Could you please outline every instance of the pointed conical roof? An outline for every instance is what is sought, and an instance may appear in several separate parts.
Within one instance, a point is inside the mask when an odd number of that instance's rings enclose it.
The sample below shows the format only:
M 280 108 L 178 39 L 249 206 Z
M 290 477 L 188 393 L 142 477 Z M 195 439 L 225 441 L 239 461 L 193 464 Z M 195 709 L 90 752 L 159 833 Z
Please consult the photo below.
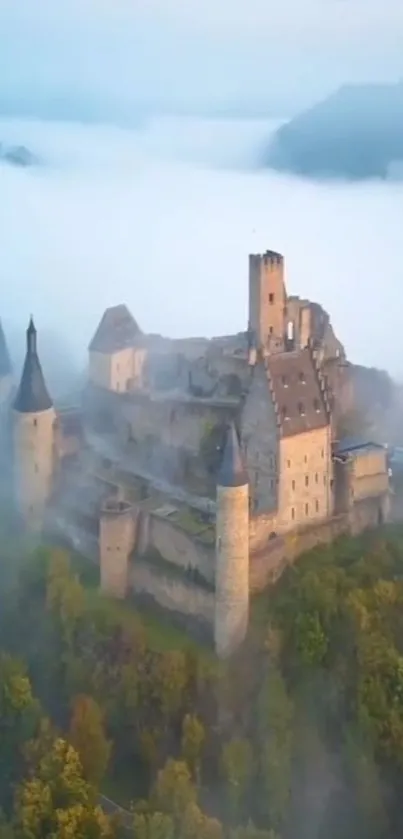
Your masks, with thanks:
M 48 410 L 53 404 L 47 389 L 37 351 L 37 333 L 31 316 L 26 334 L 27 344 L 25 360 L 20 384 L 14 404 L 14 409 L 21 413 L 39 413 Z
M 0 320 L 0 377 L 5 377 L 11 374 L 12 370 L 12 366 L 2 325 Z
M 228 432 L 220 468 L 218 475 L 217 482 L 219 486 L 228 487 L 233 487 L 248 485 L 248 478 L 241 451 L 237 432 L 234 424 L 231 422 Z

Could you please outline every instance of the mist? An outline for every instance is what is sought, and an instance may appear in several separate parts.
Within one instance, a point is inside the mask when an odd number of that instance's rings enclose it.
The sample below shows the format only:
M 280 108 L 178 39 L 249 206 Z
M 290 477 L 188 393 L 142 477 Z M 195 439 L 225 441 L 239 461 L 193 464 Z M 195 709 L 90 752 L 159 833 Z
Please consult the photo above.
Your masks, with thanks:
M 11 338 L 17 366 L 24 350 L 24 332 L 29 314 L 34 313 L 47 366 L 56 369 L 58 356 L 80 371 L 85 363 L 87 345 L 105 307 L 125 301 L 144 330 L 173 336 L 221 334 L 245 329 L 247 322 L 247 253 L 273 248 L 285 253 L 289 291 L 318 300 L 330 311 L 336 329 L 354 361 L 385 367 L 396 376 L 403 374 L 394 336 L 399 333 L 402 297 L 399 235 L 403 185 L 316 185 L 264 171 L 260 161 L 277 124 L 345 81 L 396 79 L 402 72 L 403 6 L 395 0 L 308 0 L 303 6 L 296 0 L 286 0 L 281 5 L 254 0 L 249 3 L 192 0 L 185 7 L 172 0 L 133 4 L 125 0 L 62 0 L 56 6 L 47 0 L 2 1 L 0 13 L 0 143 L 25 147 L 39 163 L 23 169 L 0 162 L 1 317 Z
M 2 291 L 2 319 L 24 338 L 27 319 L 33 312 L 39 330 L 59 335 L 61 343 L 79 366 L 85 363 L 86 348 L 105 307 L 125 301 L 144 330 L 173 336 L 226 334 L 247 328 L 247 253 L 273 248 L 285 253 L 289 291 L 321 302 L 330 311 L 336 330 L 352 358 L 359 363 L 381 366 L 398 376 L 402 373 L 398 341 L 402 295 L 400 248 L 403 184 L 329 185 L 276 176 L 258 166 L 260 152 L 274 125 L 267 121 L 196 120 L 188 118 L 153 118 L 135 130 L 107 126 L 1 120 L 0 134 L 5 142 L 25 144 L 44 164 L 26 169 L 0 165 L 0 235 Z

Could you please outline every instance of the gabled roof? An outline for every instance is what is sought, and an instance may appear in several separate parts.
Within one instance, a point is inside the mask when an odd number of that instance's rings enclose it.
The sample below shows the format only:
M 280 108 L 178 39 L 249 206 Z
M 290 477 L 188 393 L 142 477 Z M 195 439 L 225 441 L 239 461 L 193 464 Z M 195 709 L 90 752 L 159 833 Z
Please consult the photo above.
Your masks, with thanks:
M 12 370 L 12 366 L 2 325 L 0 320 L 0 377 L 5 377 L 11 374 Z
M 104 314 L 100 322 L 93 338 L 89 346 L 89 351 L 110 354 L 127 348 L 135 345 L 141 337 L 142 333 L 137 323 L 124 303 L 107 309 Z
M 276 406 L 281 434 L 286 437 L 323 427 L 329 424 L 330 418 L 330 410 L 325 382 L 316 364 L 310 347 L 287 352 L 273 354 L 267 358 L 267 371 L 270 386 Z
M 32 318 L 31 319 L 26 333 L 27 343 L 27 348 L 21 380 L 14 404 L 14 410 L 20 413 L 39 413 L 47 410 L 51 408 L 53 404 L 47 389 L 37 351 L 37 333 Z
M 237 432 L 233 422 L 229 428 L 220 467 L 217 478 L 217 485 L 224 487 L 236 487 L 248 485 L 248 478 L 241 451 Z

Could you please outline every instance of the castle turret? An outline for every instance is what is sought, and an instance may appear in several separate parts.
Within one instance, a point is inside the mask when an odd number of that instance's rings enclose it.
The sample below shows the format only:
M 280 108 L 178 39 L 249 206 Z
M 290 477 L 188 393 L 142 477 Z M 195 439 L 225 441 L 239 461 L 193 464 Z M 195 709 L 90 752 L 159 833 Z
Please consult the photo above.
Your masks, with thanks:
M 21 380 L 14 404 L 14 436 L 15 484 L 17 503 L 20 512 L 28 528 L 34 531 L 41 531 L 43 524 L 45 511 L 52 489 L 54 466 L 54 434 L 55 410 L 47 389 L 37 352 L 37 334 L 32 317 L 26 333 L 26 353 Z
M 1 322 L 0 323 L 0 409 L 6 403 L 10 396 L 12 388 L 12 367 L 10 358 L 4 333 Z
M 217 483 L 216 557 L 216 594 L 214 632 L 216 653 L 222 658 L 229 656 L 242 642 L 247 632 L 249 614 L 249 490 L 248 479 L 241 452 L 237 432 L 233 424 L 229 430 Z
M 285 319 L 285 313 L 287 298 L 284 277 L 284 260 L 282 255 L 273 251 L 268 251 L 262 255 L 253 254 L 249 256 L 249 324 L 255 335 L 258 347 L 273 347 L 281 348 L 284 341 Z

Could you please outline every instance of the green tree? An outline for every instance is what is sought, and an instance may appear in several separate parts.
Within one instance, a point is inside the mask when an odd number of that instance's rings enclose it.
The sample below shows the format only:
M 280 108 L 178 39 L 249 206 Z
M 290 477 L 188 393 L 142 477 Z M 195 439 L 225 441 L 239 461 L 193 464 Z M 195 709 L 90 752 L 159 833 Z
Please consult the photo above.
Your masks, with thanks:
M 85 778 L 93 785 L 98 786 L 106 773 L 111 751 L 111 744 L 107 739 L 105 732 L 103 714 L 99 706 L 91 696 L 81 695 L 74 699 L 72 706 L 72 713 L 69 734 L 69 739 L 79 755 Z
M 108 839 L 113 836 L 114 832 L 111 820 L 104 814 L 96 802 L 96 791 L 84 780 L 79 756 L 72 746 L 62 739 L 57 737 L 50 749 L 32 769 L 32 774 L 17 788 L 15 806 L 15 829 L 19 839 L 42 839 L 46 836 L 58 839 L 87 839 L 91 836 L 95 839 Z
M 190 770 L 185 762 L 168 759 L 163 769 L 158 772 L 156 781 L 151 796 L 151 803 L 152 809 L 173 815 L 178 821 L 182 817 L 186 809 L 189 804 L 196 803 L 197 799 L 196 789 L 192 781 Z
M 138 839 L 175 839 L 176 831 L 175 825 L 173 817 L 165 813 L 157 812 L 151 813 L 135 813 L 133 820 L 134 836 Z
M 194 714 L 187 714 L 184 718 L 182 725 L 182 736 L 181 740 L 182 754 L 189 766 L 195 778 L 199 781 L 201 752 L 206 736 L 205 728 L 199 718 Z
M 241 814 L 242 807 L 252 775 L 253 769 L 253 754 L 251 745 L 247 739 L 238 737 L 234 738 L 224 745 L 222 752 L 222 769 L 227 785 L 228 796 L 233 817 L 238 819 Z
M 277 668 L 272 667 L 264 681 L 258 697 L 257 716 L 258 739 L 260 755 L 260 790 L 259 803 L 262 814 L 272 827 L 277 829 L 281 827 L 290 799 L 293 740 L 292 726 L 294 715 L 294 709 L 293 704 L 288 695 L 282 675 Z
M 23 762 L 23 750 L 26 743 L 34 734 L 40 718 L 40 709 L 39 704 L 33 697 L 30 681 L 22 664 L 17 660 L 4 653 L 0 653 L 0 793 L 3 804 L 8 803 L 11 790 L 11 784 L 19 780 L 19 776 Z

